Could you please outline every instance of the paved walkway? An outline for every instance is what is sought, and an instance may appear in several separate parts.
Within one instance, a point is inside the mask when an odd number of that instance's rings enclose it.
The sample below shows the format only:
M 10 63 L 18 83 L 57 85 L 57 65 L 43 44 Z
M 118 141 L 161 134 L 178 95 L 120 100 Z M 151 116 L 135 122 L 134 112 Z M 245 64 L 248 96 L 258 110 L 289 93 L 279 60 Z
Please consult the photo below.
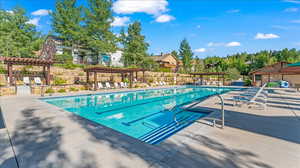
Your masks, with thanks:
M 147 167 L 183 167 L 187 168 L 214 167 L 277 168 L 299 168 L 300 162 L 300 94 L 292 91 L 279 89 L 270 94 L 268 111 L 253 109 L 249 109 L 245 107 L 233 107 L 229 100 L 226 105 L 226 127 L 222 129 L 212 127 L 202 120 L 191 125 L 165 141 L 159 145 L 149 145 L 105 127 L 90 122 L 49 104 L 40 101 L 33 97 L 6 97 L 1 99 L 0 103 L 6 124 L 8 130 L 14 147 L 18 163 L 21 168 L 94 168 L 104 167 L 115 168 L 136 167 L 140 168 Z M 0 132 L 0 167 L 11 164 L 10 168 L 17 167 L 11 152 L 11 146 L 1 144 L 9 144 L 7 134 Z M 215 111 L 219 109 L 217 98 L 210 98 L 199 105 Z M 231 92 L 224 97 L 229 97 L 237 93 Z M 3 139 L 7 143 L 2 143 Z

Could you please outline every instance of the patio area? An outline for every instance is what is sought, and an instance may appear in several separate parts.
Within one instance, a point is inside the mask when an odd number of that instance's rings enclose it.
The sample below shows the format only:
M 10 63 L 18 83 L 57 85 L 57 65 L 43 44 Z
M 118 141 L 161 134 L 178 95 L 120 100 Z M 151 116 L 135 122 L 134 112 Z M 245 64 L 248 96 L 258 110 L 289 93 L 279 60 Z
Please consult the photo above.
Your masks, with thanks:
M 136 167 L 141 168 L 174 167 L 197 168 L 201 167 L 256 168 L 299 168 L 300 162 L 300 94 L 292 89 L 274 89 L 269 95 L 267 110 L 250 109 L 245 106 L 241 107 L 234 107 L 230 101 L 226 101 L 225 108 L 225 128 L 221 129 L 207 125 L 205 120 L 200 120 L 174 135 L 158 145 L 150 145 L 128 136 L 124 135 L 106 127 L 96 124 L 54 106 L 38 100 L 36 96 L 13 97 L 0 97 L 0 104 L 6 125 L 2 124 L 0 114 L 0 168 L 46 168 L 50 167 L 67 168 L 95 168 L 104 167 L 115 168 Z M 204 107 L 216 112 L 212 115 L 218 115 L 219 106 L 217 97 L 211 97 L 198 105 Z M 224 95 L 225 99 L 235 95 L 238 91 L 233 91 Z

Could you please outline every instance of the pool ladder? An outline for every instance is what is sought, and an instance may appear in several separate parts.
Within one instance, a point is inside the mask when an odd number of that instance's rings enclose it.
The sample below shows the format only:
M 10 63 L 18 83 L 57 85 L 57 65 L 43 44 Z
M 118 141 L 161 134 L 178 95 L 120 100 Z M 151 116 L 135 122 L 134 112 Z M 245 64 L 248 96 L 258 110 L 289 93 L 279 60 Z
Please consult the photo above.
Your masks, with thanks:
M 224 108 L 224 98 L 219 94 L 217 94 L 217 96 L 220 100 L 221 104 L 221 110 L 220 108 L 221 114 L 221 119 L 212 117 L 205 117 L 201 119 L 208 119 L 213 121 L 213 127 L 217 126 L 216 121 L 220 121 L 221 123 L 221 127 L 223 130 L 225 123 Z M 173 115 L 173 119 L 177 125 L 181 125 L 191 121 L 185 121 L 181 120 L 183 121 L 178 121 L 177 116 L 178 114 L 182 112 L 183 111 L 180 111 L 178 112 Z M 172 111 L 176 109 L 176 105 L 175 107 L 174 107 L 169 111 Z M 197 102 L 196 104 L 198 104 Z M 188 109 L 187 107 L 186 109 Z

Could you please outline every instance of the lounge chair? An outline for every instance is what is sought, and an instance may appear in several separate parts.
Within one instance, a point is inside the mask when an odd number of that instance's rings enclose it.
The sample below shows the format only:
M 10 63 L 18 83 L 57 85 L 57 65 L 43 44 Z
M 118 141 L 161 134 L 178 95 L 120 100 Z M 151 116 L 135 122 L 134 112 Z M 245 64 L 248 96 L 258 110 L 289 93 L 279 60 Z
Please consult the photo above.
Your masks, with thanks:
M 162 81 L 159 82 L 160 86 L 163 86 L 164 84 L 163 85 Z
M 114 82 L 114 87 L 116 88 L 120 88 L 117 82 Z
M 134 78 L 134 82 L 137 83 L 138 82 L 136 78 Z
M 241 94 L 238 96 L 233 96 L 233 100 L 235 101 L 235 105 L 238 105 L 238 103 L 244 103 L 248 105 L 250 108 L 253 105 L 258 105 L 262 107 L 264 108 L 262 109 L 266 109 L 267 95 L 266 91 L 265 93 L 264 90 L 264 89 L 266 85 L 265 83 L 260 89 L 256 89 L 258 91 L 255 91 L 255 89 L 249 89 L 251 90 L 246 91 L 246 93 Z
M 42 85 L 42 82 L 40 77 L 34 77 L 34 81 L 36 85 Z
M 121 88 L 125 88 L 125 84 L 122 82 L 120 82 L 120 84 Z
M 23 81 L 24 85 L 30 85 L 30 81 L 29 77 L 23 77 Z
M 156 80 L 155 84 L 156 86 L 160 85 Z
M 124 83 L 125 88 L 128 88 L 128 84 L 129 83 L 125 82 Z
M 168 84 L 164 81 L 162 81 L 163 85 L 167 85 Z
M 98 89 L 104 89 L 104 87 L 102 83 L 100 82 L 98 82 Z
M 105 82 L 105 86 L 107 89 L 111 89 L 110 83 L 109 82 Z

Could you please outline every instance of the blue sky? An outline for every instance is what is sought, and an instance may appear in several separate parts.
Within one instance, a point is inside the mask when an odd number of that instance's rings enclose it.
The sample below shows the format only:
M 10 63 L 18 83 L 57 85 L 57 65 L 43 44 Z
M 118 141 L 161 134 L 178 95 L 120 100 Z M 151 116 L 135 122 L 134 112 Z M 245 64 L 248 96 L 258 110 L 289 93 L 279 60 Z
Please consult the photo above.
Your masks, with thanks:
M 194 52 L 195 56 L 202 58 L 215 55 L 220 56 L 240 52 L 254 52 L 266 49 L 271 49 L 294 48 L 300 49 L 300 0 L 115 0 L 113 6 L 114 15 L 116 18 L 114 23 L 113 32 L 118 33 L 121 26 L 126 26 L 136 20 L 142 22 L 143 33 L 150 45 L 149 53 L 157 54 L 163 52 L 165 53 L 174 50 L 178 50 L 181 39 L 187 38 Z M 0 0 L 0 7 L 9 10 L 16 5 L 24 7 L 27 11 L 32 23 L 37 24 L 38 30 L 47 33 L 51 28 L 51 19 L 46 10 L 54 10 L 55 0 L 49 0 L 45 1 L 37 0 Z M 85 4 L 85 0 L 78 0 L 78 4 Z

